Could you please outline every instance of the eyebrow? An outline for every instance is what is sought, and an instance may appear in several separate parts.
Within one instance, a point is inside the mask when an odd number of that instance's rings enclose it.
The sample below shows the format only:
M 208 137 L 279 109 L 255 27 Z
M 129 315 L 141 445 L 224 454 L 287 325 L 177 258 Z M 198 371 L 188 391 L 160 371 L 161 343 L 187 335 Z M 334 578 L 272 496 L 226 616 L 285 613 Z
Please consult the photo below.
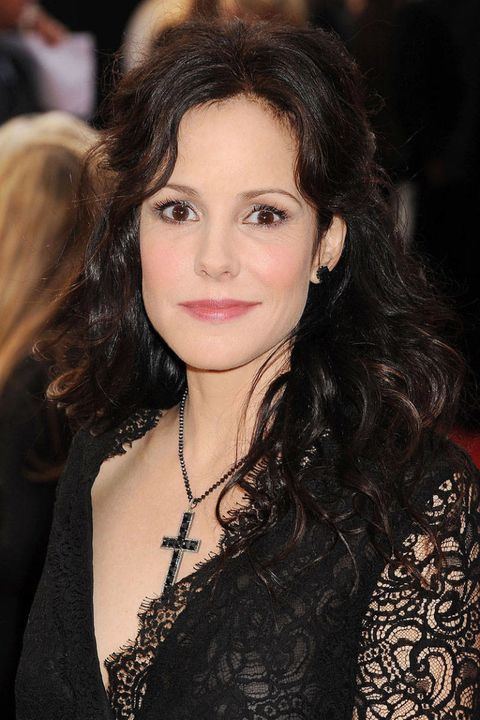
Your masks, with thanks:
M 293 195 L 287 191 L 280 188 L 261 188 L 239 193 L 240 198 L 249 200 L 262 195 L 269 194 L 279 194 L 284 195 L 294 200 L 299 205 L 301 205 L 300 201 Z M 168 183 L 163 188 L 172 189 L 189 195 L 197 199 L 200 195 L 198 191 L 188 186 L 179 184 Z
M 266 194 L 280 194 L 289 197 L 295 201 L 299 205 L 301 205 L 300 201 L 293 195 L 289 192 L 279 188 L 264 188 L 260 189 L 257 189 L 245 192 L 240 194 L 241 197 L 245 199 L 251 199 L 258 196 Z
M 165 185 L 160 189 L 171 189 L 179 191 L 179 192 L 187 194 L 193 197 L 199 197 L 199 192 L 194 189 L 188 186 L 178 184 L 169 183 Z

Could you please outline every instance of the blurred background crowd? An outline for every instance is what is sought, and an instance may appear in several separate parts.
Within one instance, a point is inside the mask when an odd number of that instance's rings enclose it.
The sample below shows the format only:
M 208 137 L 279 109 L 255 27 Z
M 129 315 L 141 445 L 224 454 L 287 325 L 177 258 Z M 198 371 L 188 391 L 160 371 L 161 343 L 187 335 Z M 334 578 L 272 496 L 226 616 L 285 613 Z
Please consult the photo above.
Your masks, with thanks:
M 42 346 L 55 336 L 68 288 L 75 282 L 87 233 L 80 220 L 78 190 L 86 156 L 102 129 L 101 105 L 119 76 L 141 61 L 164 28 L 187 19 L 195 11 L 212 16 L 256 16 L 266 19 L 279 16 L 297 25 L 308 24 L 329 29 L 340 35 L 364 73 L 369 90 L 372 121 L 378 137 L 378 156 L 398 189 L 400 218 L 407 241 L 428 256 L 461 317 L 460 342 L 472 369 L 455 437 L 478 460 L 480 416 L 475 381 L 480 372 L 480 268 L 475 262 L 480 204 L 480 4 L 479 0 L 217 0 L 125 0 L 108 9 L 91 0 L 0 0 L 0 639 L 0 705 L 4 719 L 14 718 L 13 685 L 23 630 L 44 559 L 57 480 L 64 463 L 70 439 L 68 424 L 60 411 L 45 401 L 45 392 L 56 358 L 42 356 Z

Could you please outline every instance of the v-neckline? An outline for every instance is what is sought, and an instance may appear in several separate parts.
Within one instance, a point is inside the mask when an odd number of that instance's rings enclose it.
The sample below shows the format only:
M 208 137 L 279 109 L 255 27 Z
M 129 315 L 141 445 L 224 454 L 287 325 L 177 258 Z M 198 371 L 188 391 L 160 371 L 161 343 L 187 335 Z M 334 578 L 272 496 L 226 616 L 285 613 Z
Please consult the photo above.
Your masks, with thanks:
M 154 604 L 159 603 L 165 596 L 165 607 L 178 589 L 188 584 L 211 569 L 214 564 L 219 562 L 224 553 L 227 539 L 227 531 L 223 529 L 216 547 L 216 552 L 211 552 L 210 555 L 198 561 L 192 571 L 178 580 L 159 595 L 152 597 L 146 596 L 140 604 L 137 613 L 138 624 L 135 638 L 128 638 L 119 648 L 114 650 L 102 661 L 99 655 L 95 632 L 95 618 L 93 594 L 94 590 L 93 545 L 93 513 L 92 490 L 103 463 L 109 458 L 127 451 L 123 446 L 127 442 L 131 444 L 140 439 L 157 424 L 160 415 L 158 411 L 146 411 L 143 417 L 145 423 L 142 427 L 141 432 L 135 431 L 133 437 L 122 437 L 122 426 L 117 430 L 110 444 L 98 458 L 94 469 L 88 477 L 87 490 L 87 518 L 88 532 L 86 557 L 88 564 L 89 585 L 88 590 L 88 620 L 92 630 L 93 644 L 93 651 L 95 658 L 95 670 L 98 682 L 102 689 L 104 698 L 107 703 L 113 719 L 113 710 L 109 696 L 111 688 L 110 683 L 105 685 L 102 673 L 102 668 L 110 659 L 120 657 L 129 650 L 134 648 L 142 628 L 142 617 Z M 139 412 L 137 418 L 143 415 Z

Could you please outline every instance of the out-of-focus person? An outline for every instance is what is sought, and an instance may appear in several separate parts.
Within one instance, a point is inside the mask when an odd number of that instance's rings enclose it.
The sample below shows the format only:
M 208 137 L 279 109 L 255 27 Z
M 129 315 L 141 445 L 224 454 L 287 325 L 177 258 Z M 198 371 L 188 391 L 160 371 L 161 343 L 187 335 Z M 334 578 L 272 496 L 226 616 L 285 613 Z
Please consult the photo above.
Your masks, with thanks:
M 0 128 L 0 508 L 0 703 L 3 720 L 11 720 L 15 717 L 13 684 L 25 622 L 43 563 L 48 538 L 56 481 L 61 471 L 70 440 L 67 424 L 56 409 L 44 400 L 49 373 L 49 361 L 36 361 L 32 355 L 33 348 L 53 336 L 62 308 L 62 295 L 75 275 L 82 255 L 82 239 L 74 230 L 77 209 L 75 199 L 81 178 L 84 158 L 96 135 L 83 121 L 62 113 L 53 112 L 11 119 Z
M 55 45 L 63 41 L 68 33 L 68 30 L 63 23 L 50 15 L 39 3 L 34 0 L 23 0 L 23 7 L 19 22 L 20 29 L 24 31 L 31 31 L 37 33 L 48 45 Z
M 90 33 L 71 33 L 64 24 L 50 15 L 36 0 L 0 0 L 0 123 L 18 115 L 40 111 L 61 110 L 88 120 L 93 116 L 96 102 L 96 63 L 94 39 Z
M 43 109 L 37 82 L 35 62 L 28 50 L 23 47 L 19 39 L 18 27 L 28 4 L 27 0 L 0 0 L 0 124 L 19 114 L 39 111 Z
M 185 21 L 196 14 L 217 18 L 241 17 L 245 18 L 254 17 L 265 19 L 279 18 L 299 27 L 308 21 L 309 14 L 306 0 L 143 0 L 134 11 L 126 27 L 122 52 L 124 70 L 127 71 L 139 64 L 148 53 L 157 35 L 167 28 Z

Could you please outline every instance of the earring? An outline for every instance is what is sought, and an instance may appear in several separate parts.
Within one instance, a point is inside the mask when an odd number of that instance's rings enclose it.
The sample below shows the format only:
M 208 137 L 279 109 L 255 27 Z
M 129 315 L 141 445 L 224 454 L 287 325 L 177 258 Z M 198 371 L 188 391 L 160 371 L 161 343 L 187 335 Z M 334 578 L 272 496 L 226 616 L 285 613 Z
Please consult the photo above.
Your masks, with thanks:
M 321 283 L 327 281 L 329 277 L 330 271 L 328 267 L 329 266 L 321 266 L 317 269 L 316 274 L 316 276 L 320 284 Z

